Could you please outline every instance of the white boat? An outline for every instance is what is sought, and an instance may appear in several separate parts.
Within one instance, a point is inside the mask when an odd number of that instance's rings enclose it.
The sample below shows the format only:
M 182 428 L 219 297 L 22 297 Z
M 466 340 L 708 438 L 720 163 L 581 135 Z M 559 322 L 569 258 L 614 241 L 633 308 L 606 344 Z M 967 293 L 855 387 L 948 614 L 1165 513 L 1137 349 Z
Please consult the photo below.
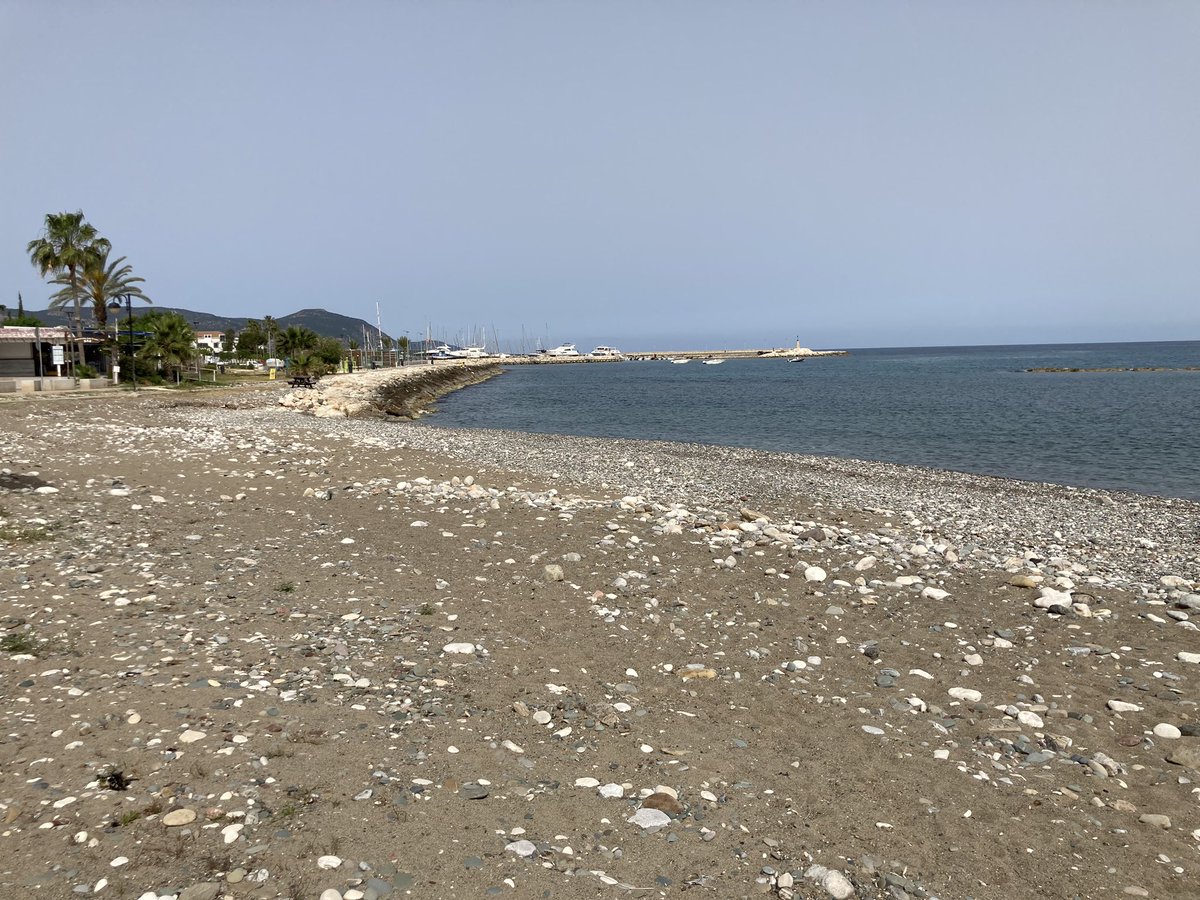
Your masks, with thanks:
M 623 359 L 623 354 L 615 348 L 607 346 L 599 345 L 588 355 L 593 358 Z
M 449 357 L 457 359 L 478 359 L 487 357 L 489 355 L 485 347 L 481 346 L 469 346 L 460 349 L 448 351 Z
M 437 359 L 448 359 L 452 358 L 452 352 L 449 346 L 443 343 L 439 345 L 427 354 L 428 358 Z
M 671 358 L 670 362 L 677 365 L 686 364 L 690 362 L 690 358 Z
M 557 357 L 577 357 L 581 355 L 577 350 L 576 345 L 567 343 L 568 344 L 562 344 L 556 347 L 546 351 L 546 355 Z
M 703 365 L 719 365 L 725 362 L 725 359 L 707 359 L 703 361 Z

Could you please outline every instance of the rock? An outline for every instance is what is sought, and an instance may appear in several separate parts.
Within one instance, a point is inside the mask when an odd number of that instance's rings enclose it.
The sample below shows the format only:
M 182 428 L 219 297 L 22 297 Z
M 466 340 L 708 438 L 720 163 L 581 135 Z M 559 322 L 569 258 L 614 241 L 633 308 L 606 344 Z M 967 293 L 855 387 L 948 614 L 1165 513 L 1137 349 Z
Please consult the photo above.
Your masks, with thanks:
M 1038 575 L 1016 574 L 1009 579 L 1009 584 L 1017 587 L 1028 588 L 1032 589 L 1038 586 L 1043 580 L 1043 576 Z
M 177 827 L 189 824 L 197 819 L 197 813 L 191 809 L 182 808 L 173 810 L 165 814 L 162 819 L 163 824 L 168 827 Z
M 1168 762 L 1195 770 L 1200 771 L 1200 743 L 1190 742 L 1174 750 L 1166 757 Z
M 1172 724 L 1168 723 L 1160 723 L 1153 728 L 1153 733 L 1157 736 L 1164 739 L 1179 739 L 1182 735 L 1180 729 Z
M 1142 814 L 1139 818 L 1139 822 L 1166 830 L 1171 828 L 1171 821 L 1169 817 L 1165 815 L 1153 814 Z
M 827 573 L 823 568 L 816 566 L 808 566 L 804 572 L 804 577 L 807 582 L 824 582 L 827 577 Z
M 1177 660 L 1182 662 L 1194 664 L 1200 664 L 1200 653 L 1196 653 L 1184 651 L 1180 651 L 1177 655 Z
M 1114 699 L 1107 702 L 1106 706 L 1110 711 L 1117 712 L 1138 712 L 1142 711 L 1143 707 L 1133 703 Z
M 322 855 L 317 860 L 317 865 L 320 869 L 327 870 L 338 869 L 342 863 L 342 859 L 335 855 Z
M 1072 602 L 1070 591 L 1062 591 L 1047 587 L 1041 587 L 1038 597 L 1033 601 L 1033 605 L 1039 608 L 1046 609 L 1051 609 L 1054 607 L 1062 607 L 1069 610 Z
M 1031 711 L 1023 710 L 1018 713 L 1017 720 L 1022 724 L 1031 728 L 1040 729 L 1044 727 L 1043 719 L 1037 714 Z
M 920 596 L 937 601 L 944 600 L 950 596 L 949 592 L 935 587 L 925 587 L 922 591 Z
M 220 883 L 202 883 L 193 885 L 183 890 L 178 896 L 178 900 L 216 900 L 221 891 Z
M 611 783 L 599 786 L 598 793 L 603 797 L 613 799 L 618 799 L 624 796 L 624 789 L 621 784 Z
M 206 733 L 188 729 L 183 732 L 178 739 L 180 743 L 185 744 L 193 743 L 203 739 L 207 736 Z
M 966 702 L 979 702 L 982 698 L 982 693 L 976 690 L 959 687 L 954 687 L 947 691 L 948 695 L 956 699 Z
M 319 900 L 343 900 L 343 897 L 341 893 L 335 889 L 331 888 L 323 891 L 320 895 Z
M 468 642 L 453 642 L 443 646 L 443 652 L 449 654 L 474 654 L 476 651 L 476 645 Z
M 813 865 L 806 870 L 805 877 L 821 886 L 829 896 L 833 897 L 837 900 L 847 900 L 855 894 L 854 886 L 842 872 L 819 865 Z
M 489 795 L 489 790 L 487 786 L 474 783 L 463 784 L 459 791 L 459 795 L 469 800 L 479 800 L 486 799 Z
M 642 808 L 660 810 L 674 817 L 680 817 L 684 811 L 684 807 L 676 798 L 665 792 L 659 791 L 652 794 L 642 801 Z
M 523 839 L 513 842 L 511 842 L 505 846 L 505 851 L 526 858 L 531 857 L 537 852 L 537 848 L 531 841 Z
M 544 566 L 544 579 L 548 582 L 560 582 L 564 580 L 565 576 L 563 568 L 557 564 L 548 564 Z
M 626 821 L 646 829 L 665 827 L 671 823 L 671 818 L 667 813 L 657 809 L 643 807 Z
M 853 885 L 841 871 L 830 869 L 821 881 L 821 885 L 829 895 L 838 900 L 846 900 L 854 895 L 855 891 Z

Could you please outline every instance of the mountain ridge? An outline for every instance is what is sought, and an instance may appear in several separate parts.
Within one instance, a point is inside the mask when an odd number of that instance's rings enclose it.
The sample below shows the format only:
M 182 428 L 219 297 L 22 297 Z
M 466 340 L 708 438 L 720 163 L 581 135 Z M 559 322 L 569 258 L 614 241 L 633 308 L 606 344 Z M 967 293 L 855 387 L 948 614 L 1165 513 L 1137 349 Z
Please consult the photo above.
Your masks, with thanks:
M 365 320 L 318 308 L 305 308 L 275 319 L 281 329 L 294 325 L 308 328 L 323 336 L 362 342 L 364 331 L 373 339 L 378 337 L 377 327 Z M 198 331 L 242 331 L 251 317 L 226 316 L 178 307 L 137 305 L 133 308 L 135 316 L 149 310 L 179 313 Z M 45 309 L 29 311 L 29 315 L 35 316 L 48 326 L 70 325 L 65 311 Z M 125 312 L 123 307 L 119 317 L 124 320 Z M 85 323 L 91 320 L 85 312 Z M 390 337 L 387 332 L 383 332 L 384 337 Z

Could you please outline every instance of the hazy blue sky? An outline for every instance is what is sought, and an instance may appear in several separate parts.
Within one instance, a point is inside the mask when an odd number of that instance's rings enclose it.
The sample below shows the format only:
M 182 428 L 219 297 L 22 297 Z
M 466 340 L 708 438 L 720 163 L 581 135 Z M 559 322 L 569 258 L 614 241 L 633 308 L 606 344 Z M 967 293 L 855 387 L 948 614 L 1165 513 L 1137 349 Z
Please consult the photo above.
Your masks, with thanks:
M 493 324 L 504 342 L 528 335 L 626 348 L 805 344 L 824 347 L 1200 337 L 1200 2 L 612 2 L 58 2 L 0 0 L 0 296 L 38 309 L 49 293 L 23 253 L 48 211 L 81 209 L 143 276 L 158 303 L 242 315 L 282 314 L 313 305 L 370 318 L 381 301 L 385 331 L 442 336 Z

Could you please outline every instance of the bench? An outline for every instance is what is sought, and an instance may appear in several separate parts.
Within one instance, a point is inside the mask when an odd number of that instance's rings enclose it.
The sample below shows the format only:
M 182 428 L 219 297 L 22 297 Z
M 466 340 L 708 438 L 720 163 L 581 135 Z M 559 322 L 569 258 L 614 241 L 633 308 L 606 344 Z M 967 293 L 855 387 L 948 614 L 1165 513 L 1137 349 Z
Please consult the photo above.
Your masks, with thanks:
M 319 380 L 319 376 L 303 375 L 298 375 L 291 378 L 288 383 L 292 387 L 298 388 L 302 387 L 307 388 L 315 388 Z

